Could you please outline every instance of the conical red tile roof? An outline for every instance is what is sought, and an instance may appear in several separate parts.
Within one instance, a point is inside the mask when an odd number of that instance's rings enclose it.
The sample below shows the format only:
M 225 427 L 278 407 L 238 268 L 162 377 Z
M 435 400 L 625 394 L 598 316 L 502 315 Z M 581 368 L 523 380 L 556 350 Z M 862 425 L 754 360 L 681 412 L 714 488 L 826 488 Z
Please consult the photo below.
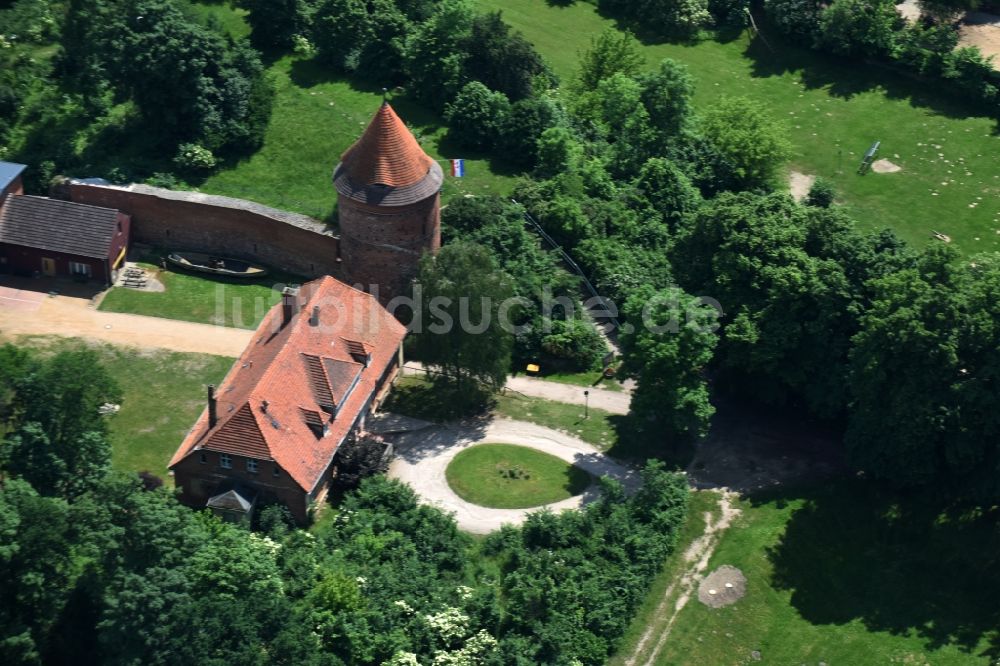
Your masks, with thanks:
M 422 149 L 413 135 L 387 102 L 384 102 L 359 140 L 346 150 L 341 157 L 341 163 L 351 181 L 360 186 L 383 185 L 394 187 L 404 187 L 418 182 L 426 176 L 434 162 Z

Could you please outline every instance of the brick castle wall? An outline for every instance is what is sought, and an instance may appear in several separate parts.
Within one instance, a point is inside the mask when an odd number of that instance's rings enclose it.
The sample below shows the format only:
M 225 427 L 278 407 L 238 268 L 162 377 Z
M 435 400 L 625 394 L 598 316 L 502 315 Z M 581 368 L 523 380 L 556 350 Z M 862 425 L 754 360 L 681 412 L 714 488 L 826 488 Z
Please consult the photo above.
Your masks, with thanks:
M 417 273 L 420 259 L 424 252 L 436 252 L 441 244 L 440 221 L 440 195 L 435 195 L 409 206 L 392 209 L 371 207 L 344 197 L 339 197 L 340 246 L 344 269 L 343 279 L 349 284 L 371 292 L 370 285 L 379 285 L 379 298 L 385 304 L 392 296 L 408 294 L 410 281 Z
M 275 209 L 248 201 L 193 192 L 180 192 L 142 185 L 116 186 L 65 180 L 52 187 L 51 196 L 76 202 L 118 209 L 132 216 L 132 240 L 164 250 L 197 251 L 259 262 L 267 266 L 309 278 L 327 275 L 341 278 L 340 239 L 322 223 L 306 216 Z

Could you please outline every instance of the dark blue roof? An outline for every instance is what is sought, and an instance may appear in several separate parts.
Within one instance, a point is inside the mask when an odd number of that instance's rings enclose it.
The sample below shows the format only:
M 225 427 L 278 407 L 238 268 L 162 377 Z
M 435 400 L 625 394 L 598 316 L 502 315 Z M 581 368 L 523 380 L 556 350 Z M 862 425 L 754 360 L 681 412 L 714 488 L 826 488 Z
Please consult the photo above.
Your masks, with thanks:
M 0 192 L 4 189 L 22 173 L 26 169 L 26 165 L 0 161 Z

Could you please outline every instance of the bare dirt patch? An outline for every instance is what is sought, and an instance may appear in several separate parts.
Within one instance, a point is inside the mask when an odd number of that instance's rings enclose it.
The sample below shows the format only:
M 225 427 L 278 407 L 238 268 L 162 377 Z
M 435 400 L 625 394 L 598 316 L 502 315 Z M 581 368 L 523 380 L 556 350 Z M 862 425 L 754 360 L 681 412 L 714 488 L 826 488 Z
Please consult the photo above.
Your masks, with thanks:
M 720 608 L 734 603 L 743 597 L 746 592 L 746 578 L 738 568 L 728 565 L 722 565 L 703 579 L 699 585 L 698 596 L 700 602 L 712 608 Z
M 800 202 L 806 198 L 810 190 L 816 179 L 815 175 L 806 174 L 792 170 L 789 175 L 789 188 L 794 199 Z
M 986 56 L 994 56 L 993 69 L 1000 69 L 1000 16 L 981 12 L 970 12 L 964 17 L 960 31 L 959 46 L 975 46 Z
M 901 171 L 903 168 L 889 160 L 883 158 L 872 163 L 871 168 L 874 173 L 895 173 Z

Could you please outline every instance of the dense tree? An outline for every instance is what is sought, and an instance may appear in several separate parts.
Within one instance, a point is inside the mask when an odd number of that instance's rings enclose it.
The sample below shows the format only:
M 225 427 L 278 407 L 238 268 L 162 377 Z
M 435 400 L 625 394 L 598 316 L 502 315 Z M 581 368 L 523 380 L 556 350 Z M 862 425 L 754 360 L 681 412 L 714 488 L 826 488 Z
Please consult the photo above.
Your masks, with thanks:
M 823 8 L 818 0 L 764 0 L 763 6 L 768 18 L 775 25 L 778 30 L 793 41 L 811 46 L 820 28 L 820 16 Z
M 468 40 L 475 15 L 468 0 L 444 0 L 429 19 L 414 29 L 406 40 L 404 69 L 409 80 L 409 88 L 416 99 L 439 111 L 453 98 L 468 80 L 465 71 L 465 61 L 469 57 L 463 46 Z
M 290 49 L 294 44 L 295 37 L 304 37 L 310 34 L 312 15 L 316 4 L 315 0 L 238 0 L 238 5 L 248 11 L 247 21 L 251 28 L 251 41 L 258 48 Z
M 836 194 L 833 183 L 823 178 L 817 178 L 811 186 L 806 199 L 807 205 L 825 208 L 829 208 L 833 203 Z
M 567 124 L 566 113 L 557 102 L 546 96 L 536 96 L 517 101 L 512 105 L 499 131 L 499 148 L 504 160 L 526 169 L 534 168 L 538 162 L 538 140 L 547 129 Z
M 580 57 L 580 67 L 576 82 L 582 92 L 595 90 L 600 82 L 615 74 L 636 75 L 644 62 L 639 43 L 630 33 L 609 28 L 591 40 L 590 47 Z
M 478 15 L 473 21 L 468 43 L 468 58 L 466 65 L 468 75 L 493 90 L 501 92 L 513 102 L 533 96 L 535 80 L 539 78 L 554 82 L 554 78 L 539 54 L 520 32 L 514 31 L 503 20 L 500 11 Z
M 387 443 L 380 438 L 368 435 L 351 439 L 340 447 L 337 454 L 337 472 L 336 483 L 343 488 L 356 488 L 363 479 L 374 474 L 383 473 L 388 470 L 390 458 L 387 454 Z
M 854 229 L 852 221 L 835 211 L 800 206 L 783 194 L 761 196 L 746 194 L 722 195 L 699 211 L 682 229 L 671 257 L 681 286 L 690 292 L 708 295 L 719 301 L 726 313 L 716 360 L 724 375 L 755 398 L 778 402 L 800 399 L 814 412 L 828 417 L 842 412 L 847 402 L 848 375 L 847 358 L 851 338 L 858 329 L 858 319 L 868 300 L 865 282 L 899 266 L 895 246 L 879 235 L 862 235 Z
M 420 290 L 420 316 L 416 323 L 415 350 L 422 361 L 441 370 L 454 384 L 459 394 L 474 395 L 482 385 L 495 390 L 503 386 L 509 369 L 513 339 L 512 331 L 503 323 L 509 312 L 507 300 L 514 294 L 509 281 L 500 271 L 488 250 L 478 245 L 458 242 L 447 245 L 436 256 L 428 255 L 422 258 L 417 286 Z
M 940 482 L 951 491 L 972 499 L 995 501 L 1000 494 L 997 471 L 1000 460 L 1000 420 L 994 405 L 1000 372 L 1000 266 L 994 256 L 979 256 L 963 261 L 949 247 L 937 246 L 926 249 L 915 266 L 891 273 L 874 282 L 874 302 L 862 318 L 851 356 L 853 401 L 846 441 L 853 464 L 872 476 L 903 486 L 917 486 Z
M 192 21 L 170 0 L 99 0 L 72 0 L 69 5 L 59 64 L 60 70 L 85 97 L 101 100 L 110 90 L 118 99 L 133 99 L 149 131 L 175 145 L 188 141 L 198 143 L 212 151 L 245 151 L 259 147 L 269 116 L 274 92 L 256 52 L 241 42 L 228 42 L 220 35 Z
M 715 168 L 727 172 L 727 176 L 741 189 L 752 189 L 766 186 L 774 179 L 777 169 L 790 154 L 790 145 L 780 124 L 771 117 L 765 106 L 746 98 L 733 98 L 725 97 L 712 106 L 701 119 L 700 129 L 706 141 L 716 152 L 721 161 Z
M 711 360 L 716 341 L 715 329 L 718 312 L 677 288 L 657 291 L 649 286 L 635 290 L 622 309 L 628 324 L 620 337 L 626 353 L 625 372 L 639 380 L 629 408 L 632 414 L 650 423 L 650 427 L 671 446 L 707 435 L 710 418 L 714 412 L 710 403 L 704 370 Z
M 684 65 L 670 59 L 663 59 L 657 70 L 637 76 L 641 91 L 641 101 L 649 116 L 649 123 L 659 135 L 661 147 L 665 148 L 669 140 L 679 135 L 686 129 L 692 114 L 691 101 L 694 91 L 694 81 Z
M 897 10 L 892 0 L 837 0 L 821 13 L 820 28 L 817 38 L 817 45 L 839 55 L 862 57 L 889 56 L 893 54 L 896 46 L 897 33 L 905 26 L 904 20 Z
M 36 664 L 41 662 L 52 629 L 66 603 L 77 572 L 74 561 L 79 555 L 79 548 L 73 543 L 69 507 L 60 499 L 39 496 L 28 483 L 20 480 L 8 480 L 0 484 L 0 595 L 5 600 L 0 606 L 0 661 L 9 664 Z
M 402 62 L 406 40 L 413 30 L 413 25 L 398 5 L 391 0 L 326 0 L 317 9 L 314 19 L 313 40 L 321 58 L 342 71 L 351 73 L 362 72 L 371 81 L 389 84 L 398 82 L 402 77 Z
M 694 211 L 702 203 L 700 194 L 680 168 L 671 161 L 661 158 L 652 158 L 644 164 L 635 182 L 637 192 L 653 210 L 661 216 L 664 222 L 673 227 L 686 215 Z
M 503 93 L 492 91 L 480 82 L 472 81 L 463 87 L 452 102 L 445 106 L 444 116 L 450 127 L 450 136 L 463 145 L 473 149 L 482 150 L 495 149 L 500 130 L 504 125 L 511 105 Z
M 110 465 L 110 446 L 107 441 L 107 426 L 101 408 L 105 403 L 119 403 L 121 395 L 116 383 L 100 364 L 95 353 L 88 350 L 63 351 L 42 362 L 19 361 L 21 374 L 13 379 L 14 396 L 11 401 L 14 416 L 11 431 L 3 445 L 2 465 L 9 471 L 26 479 L 42 494 L 75 497 L 96 483 L 104 476 Z

